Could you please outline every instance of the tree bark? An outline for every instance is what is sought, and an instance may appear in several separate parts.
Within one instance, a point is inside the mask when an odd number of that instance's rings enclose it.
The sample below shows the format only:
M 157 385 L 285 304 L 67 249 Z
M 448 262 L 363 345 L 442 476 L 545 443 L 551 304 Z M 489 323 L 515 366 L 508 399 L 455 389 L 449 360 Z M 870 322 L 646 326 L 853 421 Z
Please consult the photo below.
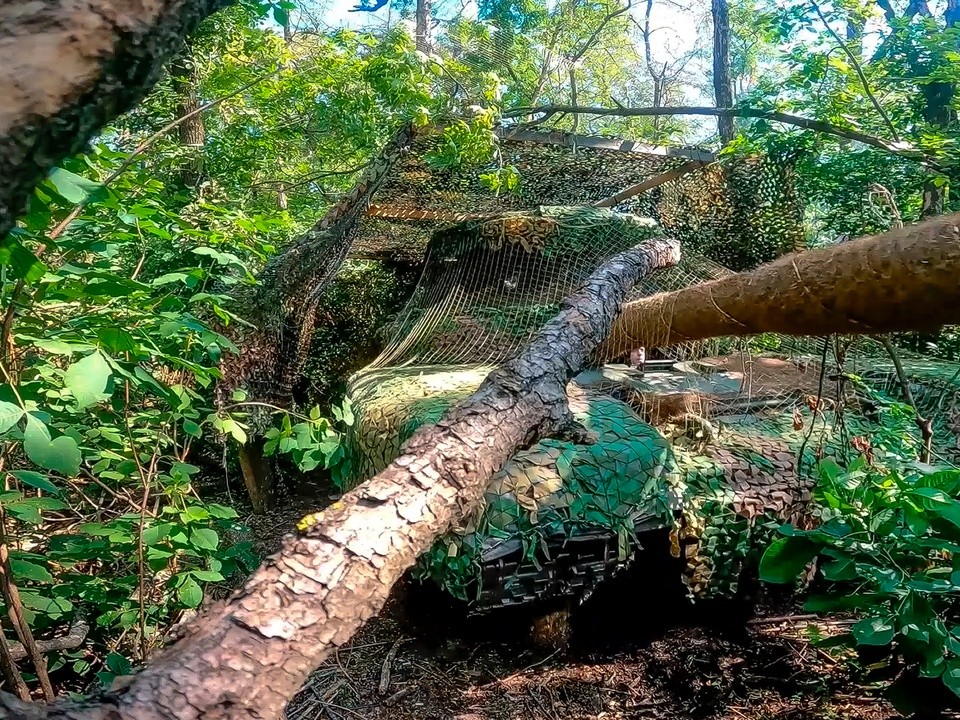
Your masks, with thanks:
M 61 158 L 78 153 L 102 126 L 140 101 L 160 77 L 164 64 L 182 48 L 183 38 L 211 13 L 229 4 L 232 0 L 102 0 L 80 3 L 69 0 L 0 3 L 0 111 L 0 217 L 0 238 L 5 237 L 24 208 L 34 187 Z
M 415 41 L 416 49 L 422 52 L 426 53 L 430 52 L 431 40 L 430 34 L 432 14 L 432 0 L 417 0 L 416 5 L 415 30 Z
M 183 156 L 180 169 L 181 181 L 188 188 L 196 187 L 202 178 L 204 167 L 203 147 L 205 143 L 205 125 L 202 113 L 195 113 L 177 127 Z M 201 105 L 198 93 L 198 77 L 195 63 L 188 48 L 184 53 L 174 59 L 170 67 L 170 73 L 177 96 L 177 117 L 187 116 L 197 110 Z
M 239 593 L 184 628 L 180 641 L 162 653 L 123 690 L 94 705 L 34 706 L 23 716 L 108 720 L 277 719 L 288 701 L 316 667 L 382 607 L 393 584 L 437 538 L 480 503 L 487 481 L 517 449 L 548 435 L 587 440 L 585 430 L 575 424 L 567 404 L 566 386 L 608 332 L 625 296 L 640 276 L 679 260 L 678 244 L 660 238 L 617 256 L 590 277 L 584 287 L 566 301 L 560 314 L 543 328 L 520 355 L 493 372 L 470 399 L 449 411 L 435 426 L 420 429 L 404 446 L 401 455 L 388 468 L 322 512 L 304 519 L 299 535 L 286 538 L 282 551 L 268 560 Z M 0 708 L 12 712 L 21 705 L 13 696 L 2 695 Z
M 721 108 L 729 108 L 733 105 L 730 69 L 730 28 L 728 4 L 727 0 L 712 0 L 712 11 L 714 31 L 713 58 L 713 78 L 716 107 Z M 734 121 L 733 116 L 722 115 L 718 117 L 718 129 L 721 143 L 724 147 L 731 142 L 735 136 Z
M 932 329 L 960 321 L 960 214 L 954 214 L 831 247 L 786 256 L 755 270 L 673 292 L 653 296 L 627 304 L 602 349 L 601 357 L 616 357 L 634 347 L 656 347 L 719 336 L 776 332 L 790 335 L 869 334 Z

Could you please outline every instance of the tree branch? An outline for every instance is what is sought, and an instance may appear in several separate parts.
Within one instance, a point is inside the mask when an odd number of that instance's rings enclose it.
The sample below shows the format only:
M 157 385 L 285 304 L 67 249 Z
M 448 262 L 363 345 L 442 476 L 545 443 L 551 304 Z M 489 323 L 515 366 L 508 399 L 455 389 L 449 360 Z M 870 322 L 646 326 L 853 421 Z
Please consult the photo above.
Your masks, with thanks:
M 752 271 L 627 303 L 601 351 L 601 357 L 618 357 L 633 347 L 663 347 L 712 337 L 776 332 L 790 335 L 875 334 L 914 330 L 929 330 L 960 321 L 960 219 L 959 213 L 833 246 L 789 255 Z
M 900 139 L 899 135 L 888 115 L 874 95 L 860 63 L 858 59 L 839 35 L 832 27 L 822 11 L 816 0 L 810 0 L 813 8 L 827 30 L 836 41 L 840 47 L 847 56 L 855 70 L 865 93 L 890 132 L 892 138 L 899 143 Z
M 907 143 L 892 143 L 877 137 L 853 130 L 843 128 L 821 121 L 776 111 L 770 111 L 747 108 L 718 108 L 702 106 L 649 107 L 631 108 L 577 107 L 557 105 L 542 105 L 533 107 L 516 108 L 503 114 L 505 119 L 541 114 L 545 116 L 535 122 L 542 123 L 551 116 L 562 113 L 571 114 L 629 117 L 670 115 L 689 115 L 720 116 L 764 119 L 842 138 L 878 148 L 888 153 L 919 163 L 928 168 L 940 171 L 945 170 L 939 161 Z

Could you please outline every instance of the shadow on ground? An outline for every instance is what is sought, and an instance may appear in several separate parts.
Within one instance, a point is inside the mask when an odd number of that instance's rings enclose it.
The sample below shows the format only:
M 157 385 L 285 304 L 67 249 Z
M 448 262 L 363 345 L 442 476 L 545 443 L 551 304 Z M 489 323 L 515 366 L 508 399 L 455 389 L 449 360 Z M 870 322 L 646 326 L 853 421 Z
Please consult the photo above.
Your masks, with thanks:
M 761 597 L 755 615 L 749 603 L 714 602 L 690 605 L 682 585 L 679 569 L 665 548 L 651 546 L 641 556 L 633 568 L 597 591 L 574 615 L 572 641 L 568 651 L 543 650 L 529 642 L 530 611 L 499 611 L 480 618 L 466 618 L 463 607 L 436 589 L 408 579 L 397 586 L 385 610 L 315 675 L 287 711 L 289 720 L 365 718 L 381 720 L 606 720 L 633 718 L 735 718 L 792 720 L 830 718 L 883 719 L 897 717 L 890 707 L 854 684 L 843 664 L 809 645 L 808 624 L 785 598 Z

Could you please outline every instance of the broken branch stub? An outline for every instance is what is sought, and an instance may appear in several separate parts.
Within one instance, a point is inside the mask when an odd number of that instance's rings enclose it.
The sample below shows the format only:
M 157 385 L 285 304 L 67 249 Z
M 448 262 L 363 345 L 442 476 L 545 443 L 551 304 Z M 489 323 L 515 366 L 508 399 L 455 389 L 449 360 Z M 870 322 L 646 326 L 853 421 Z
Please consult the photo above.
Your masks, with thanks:
M 518 356 L 494 371 L 470 398 L 446 413 L 438 423 L 415 432 L 393 464 L 322 512 L 305 519 L 300 534 L 286 538 L 282 550 L 268 560 L 239 592 L 186 627 L 179 642 L 159 654 L 127 687 L 96 704 L 28 708 L 34 717 L 110 720 L 225 720 L 277 718 L 312 670 L 382 608 L 394 583 L 437 538 L 479 505 L 488 480 L 517 449 L 547 435 L 570 431 L 571 419 L 565 387 L 608 333 L 626 295 L 639 277 L 679 261 L 679 245 L 672 240 L 656 239 L 614 257 L 590 277 Z M 15 697 L 0 696 L 0 710 L 23 706 Z

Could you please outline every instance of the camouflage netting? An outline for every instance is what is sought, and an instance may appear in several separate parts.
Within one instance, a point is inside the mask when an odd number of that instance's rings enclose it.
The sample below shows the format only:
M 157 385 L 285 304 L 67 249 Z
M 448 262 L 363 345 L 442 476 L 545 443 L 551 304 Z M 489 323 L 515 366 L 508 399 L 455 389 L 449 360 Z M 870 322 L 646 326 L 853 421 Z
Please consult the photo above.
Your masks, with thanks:
M 863 450 L 863 437 L 882 436 L 888 445 L 875 451 L 915 457 L 919 441 L 912 414 L 892 402 L 877 410 L 897 390 L 879 344 L 868 340 L 844 343 L 842 375 L 831 343 L 770 335 L 748 341 L 725 338 L 681 347 L 650 349 L 643 372 L 619 364 L 585 370 L 570 384 L 569 397 L 576 418 L 597 434 L 598 442 L 585 447 L 549 439 L 516 454 L 488 485 L 483 510 L 443 539 L 421 560 L 420 570 L 457 596 L 473 600 L 480 609 L 566 594 L 582 594 L 628 562 L 642 530 L 672 527 L 674 550 L 688 558 L 686 580 L 693 595 L 734 592 L 743 569 L 764 540 L 782 521 L 806 522 L 812 474 L 818 460 L 832 455 L 844 460 Z M 469 396 L 492 368 L 515 353 L 558 308 L 560 300 L 609 257 L 660 232 L 649 220 L 593 208 L 547 207 L 538 211 L 467 222 L 434 234 L 419 285 L 393 327 L 393 336 L 380 356 L 350 381 L 357 421 L 350 437 L 355 483 L 385 467 L 417 428 L 437 421 L 447 408 Z M 635 289 L 638 296 L 681 287 L 724 275 L 724 267 L 688 252 L 679 266 L 649 276 Z M 939 365 L 907 359 L 913 377 L 930 376 L 928 403 L 954 402 L 960 387 Z
M 801 208 L 794 195 L 792 169 L 786 164 L 762 157 L 716 159 L 712 152 L 688 148 L 666 148 L 622 140 L 504 126 L 494 129 L 495 145 L 471 153 L 480 160 L 458 164 L 450 162 L 451 147 L 458 156 L 453 123 L 444 127 L 402 128 L 366 167 L 356 185 L 314 227 L 266 266 L 256 291 L 247 299 L 245 317 L 253 319 L 258 329 L 242 340 L 243 354 L 224 358 L 224 381 L 218 385 L 218 400 L 225 403 L 235 388 L 243 387 L 251 398 L 280 407 L 293 406 L 293 389 L 309 354 L 316 324 L 327 322 L 323 309 L 330 283 L 344 258 L 420 263 L 432 234 L 468 219 L 490 219 L 511 211 L 529 211 L 548 205 L 588 206 L 623 197 L 613 208 L 655 219 L 690 250 L 698 250 L 736 269 L 757 264 L 803 244 Z M 272 420 L 267 408 L 252 408 L 248 422 L 254 435 L 264 432 Z M 645 192 L 630 191 L 643 183 Z
M 737 270 L 770 260 L 803 244 L 802 211 L 794 193 L 793 170 L 786 164 L 762 157 L 730 157 L 718 162 L 711 152 L 687 148 L 665 148 L 622 140 L 582 136 L 556 131 L 525 130 L 506 126 L 497 130 L 498 144 L 489 162 L 436 169 L 436 158 L 450 141 L 442 128 L 425 128 L 415 132 L 407 153 L 397 160 L 356 230 L 351 255 L 358 257 L 421 257 L 433 232 L 462 220 L 487 217 L 549 205 L 593 205 L 612 198 L 625 190 L 681 168 L 684 173 L 615 205 L 615 209 L 654 219 L 687 247 Z M 506 167 L 516 174 L 516 188 L 492 190 L 488 177 L 501 175 Z

